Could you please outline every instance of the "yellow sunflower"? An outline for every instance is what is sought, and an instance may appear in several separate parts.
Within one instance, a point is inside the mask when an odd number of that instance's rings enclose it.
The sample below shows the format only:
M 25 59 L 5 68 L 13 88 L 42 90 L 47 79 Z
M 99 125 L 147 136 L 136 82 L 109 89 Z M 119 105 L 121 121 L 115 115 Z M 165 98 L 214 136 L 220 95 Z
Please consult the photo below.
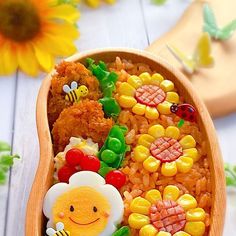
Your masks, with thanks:
M 205 218 L 205 211 L 201 208 L 197 208 L 197 202 L 195 198 L 189 194 L 185 194 L 181 196 L 178 187 L 171 185 L 165 187 L 163 194 L 163 198 L 159 191 L 155 189 L 150 190 L 145 194 L 145 198 L 141 197 L 137 197 L 131 202 L 130 207 L 131 213 L 128 219 L 128 222 L 131 228 L 135 229 L 139 229 L 139 236 L 200 236 L 204 235 L 205 231 L 205 226 L 204 222 Z
M 17 68 L 32 76 L 37 75 L 39 70 L 50 71 L 54 64 L 54 56 L 67 56 L 75 52 L 76 48 L 73 42 L 78 36 L 77 29 L 73 26 L 79 15 L 78 11 L 70 5 L 64 4 L 57 6 L 53 5 L 51 0 L 0 0 L 0 56 L 0 74 L 10 74 L 16 71 Z
M 134 160 L 138 162 L 142 162 L 145 169 L 150 172 L 156 172 L 161 165 L 161 173 L 165 176 L 173 176 L 177 174 L 177 172 L 186 173 L 192 168 L 194 162 L 196 162 L 199 158 L 198 152 L 196 148 L 196 142 L 191 135 L 185 135 L 180 140 L 180 132 L 178 128 L 174 126 L 169 126 L 165 129 L 163 126 L 158 124 L 150 127 L 147 134 L 143 134 L 139 137 L 137 146 L 134 149 L 133 156 Z
M 159 117 L 159 113 L 162 114 L 171 114 L 170 108 L 173 103 L 179 103 L 179 96 L 174 90 L 174 85 L 172 81 L 164 79 L 163 76 L 158 73 L 156 73 L 151 76 L 149 73 L 145 72 L 138 76 L 133 75 L 128 78 L 127 82 L 122 82 L 118 89 L 118 101 L 121 107 L 126 108 L 131 108 L 133 113 L 140 115 L 145 115 L 146 118 L 151 119 L 156 119 Z

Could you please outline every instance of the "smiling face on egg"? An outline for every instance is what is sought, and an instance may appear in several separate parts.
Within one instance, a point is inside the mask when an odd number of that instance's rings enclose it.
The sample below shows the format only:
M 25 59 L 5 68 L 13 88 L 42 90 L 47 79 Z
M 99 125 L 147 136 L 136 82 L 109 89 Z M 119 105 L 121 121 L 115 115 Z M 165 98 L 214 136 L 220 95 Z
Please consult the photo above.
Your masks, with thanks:
M 82 236 L 87 235 L 85 236 L 95 235 L 103 231 L 106 227 L 111 210 L 111 207 L 109 202 L 102 194 L 98 192 L 93 188 L 86 186 L 73 189 L 65 193 L 58 197 L 52 209 L 53 213 L 53 222 L 60 222 L 64 223 L 66 229 L 70 231 L 71 235 Z

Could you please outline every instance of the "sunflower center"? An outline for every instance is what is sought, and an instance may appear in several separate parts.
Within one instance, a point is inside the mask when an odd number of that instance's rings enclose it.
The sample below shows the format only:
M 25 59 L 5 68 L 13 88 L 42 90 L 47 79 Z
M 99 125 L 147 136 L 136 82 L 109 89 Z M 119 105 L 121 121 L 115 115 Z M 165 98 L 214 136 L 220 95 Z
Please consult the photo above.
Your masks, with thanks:
M 142 86 L 136 90 L 135 96 L 136 100 L 140 103 L 151 107 L 155 107 L 156 106 L 160 103 L 164 101 L 166 96 L 164 91 L 159 87 L 155 85 L 144 85 Z
M 4 2 L 0 4 L 0 33 L 4 35 L 6 37 L 12 40 L 17 42 L 21 42 L 29 40 L 33 38 L 40 30 L 40 19 L 35 8 L 30 2 L 26 1 L 4 1 Z
M 150 218 L 151 222 L 155 228 L 159 231 L 163 231 L 171 233 L 172 235 L 179 231 L 183 230 L 184 227 L 186 223 L 186 217 L 185 212 L 182 206 L 181 206 L 174 201 L 170 200 L 160 200 L 156 202 L 158 203 L 152 205 L 150 209 Z
M 180 157 L 183 153 L 182 148 L 178 141 L 172 138 L 164 137 L 162 137 L 157 139 L 151 144 L 150 149 L 151 154 L 157 159 L 161 161 L 162 163 L 166 162 L 170 162 L 174 161 Z

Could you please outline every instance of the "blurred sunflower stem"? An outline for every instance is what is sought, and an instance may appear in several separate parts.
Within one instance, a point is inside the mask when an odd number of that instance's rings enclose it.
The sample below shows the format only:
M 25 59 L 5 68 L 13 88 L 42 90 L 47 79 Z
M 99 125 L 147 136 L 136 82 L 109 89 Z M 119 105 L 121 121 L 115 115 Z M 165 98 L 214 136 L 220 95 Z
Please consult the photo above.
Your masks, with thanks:
M 53 68 L 55 58 L 59 56 L 61 57 L 68 56 L 77 51 L 73 41 L 79 36 L 78 32 L 74 25 L 77 21 L 80 15 L 77 9 L 66 3 L 55 5 L 55 0 L 0 0 L 0 75 L 8 75 L 13 73 L 18 69 L 31 76 L 37 76 L 40 70 L 48 72 Z

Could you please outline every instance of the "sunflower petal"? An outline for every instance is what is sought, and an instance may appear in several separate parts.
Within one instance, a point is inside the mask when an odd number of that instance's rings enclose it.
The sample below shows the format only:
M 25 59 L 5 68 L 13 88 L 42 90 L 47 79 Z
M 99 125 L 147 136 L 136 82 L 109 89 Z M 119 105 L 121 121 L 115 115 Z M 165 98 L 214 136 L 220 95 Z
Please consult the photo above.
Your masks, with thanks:
M 4 75 L 8 75 L 11 74 L 16 71 L 18 65 L 16 56 L 15 55 L 15 51 L 14 53 L 13 49 L 9 43 L 5 43 L 5 44 L 1 46 L 0 53 L 1 56 L 0 61 L 0 74 Z
M 80 16 L 80 15 L 77 9 L 72 6 L 68 4 L 63 4 L 53 7 L 49 15 L 49 18 L 58 19 L 62 19 L 68 22 L 73 24 L 76 23 L 76 22 Z
M 71 40 L 63 38 L 59 38 L 55 35 L 47 34 L 41 42 L 40 42 L 43 48 L 48 52 L 54 55 L 59 56 L 66 56 L 71 55 L 77 51 L 76 47 L 75 46 Z
M 53 66 L 54 65 L 52 56 L 39 45 L 35 44 L 37 45 L 34 45 L 34 49 L 36 57 L 38 61 L 38 62 L 44 71 L 49 72 L 52 70 Z
M 39 65 L 37 61 L 37 59 L 33 50 L 33 46 L 29 44 L 27 44 L 17 49 L 17 58 L 19 65 L 19 67 L 22 71 L 31 76 L 37 76 L 39 69 Z

